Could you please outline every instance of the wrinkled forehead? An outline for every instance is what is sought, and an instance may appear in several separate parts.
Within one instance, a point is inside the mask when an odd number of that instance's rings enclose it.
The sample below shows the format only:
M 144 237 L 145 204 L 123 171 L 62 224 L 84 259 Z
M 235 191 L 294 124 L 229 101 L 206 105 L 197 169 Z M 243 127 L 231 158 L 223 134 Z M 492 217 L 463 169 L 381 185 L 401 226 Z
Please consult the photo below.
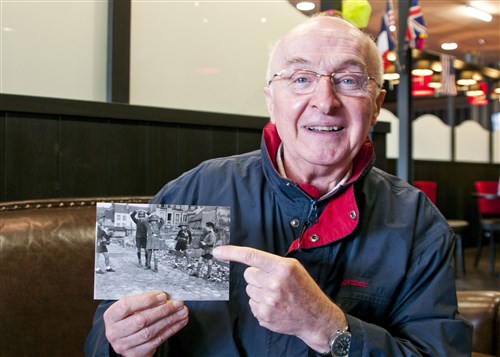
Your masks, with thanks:
M 270 69 L 275 72 L 285 68 L 297 68 L 302 67 L 310 69 L 335 71 L 345 69 L 367 71 L 368 62 L 367 45 L 368 38 L 358 29 L 343 20 L 325 17 L 309 21 L 297 27 L 287 34 L 277 45 L 270 62 Z

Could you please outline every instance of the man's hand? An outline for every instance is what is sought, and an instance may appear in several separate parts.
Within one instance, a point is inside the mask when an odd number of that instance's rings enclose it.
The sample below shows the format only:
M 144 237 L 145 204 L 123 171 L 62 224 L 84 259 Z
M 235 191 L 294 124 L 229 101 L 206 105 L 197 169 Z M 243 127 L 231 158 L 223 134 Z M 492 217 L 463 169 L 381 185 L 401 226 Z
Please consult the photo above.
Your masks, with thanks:
M 250 308 L 260 325 L 275 332 L 297 336 L 312 348 L 319 352 L 327 352 L 329 340 L 338 330 L 343 330 L 347 325 L 345 315 L 322 291 L 305 269 L 296 259 L 282 257 L 252 248 L 226 245 L 215 248 L 213 252 L 214 257 L 218 259 L 239 262 L 249 266 L 244 273 L 244 278 L 248 284 L 246 290 L 249 297 Z
M 188 321 L 188 310 L 182 301 L 174 301 L 168 300 L 167 295 L 163 292 L 156 291 L 123 298 L 110 306 L 104 314 L 106 336 L 115 351 L 119 354 L 125 356 L 151 356 L 161 344 L 184 327 Z

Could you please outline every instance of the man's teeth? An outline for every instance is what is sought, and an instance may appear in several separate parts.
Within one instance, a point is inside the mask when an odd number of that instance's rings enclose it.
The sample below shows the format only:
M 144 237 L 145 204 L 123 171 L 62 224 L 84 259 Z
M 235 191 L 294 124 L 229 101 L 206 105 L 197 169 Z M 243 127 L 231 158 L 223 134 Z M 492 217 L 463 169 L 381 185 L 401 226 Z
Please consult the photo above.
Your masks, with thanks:
M 342 129 L 342 127 L 338 126 L 312 126 L 308 127 L 309 130 L 318 131 L 338 131 Z

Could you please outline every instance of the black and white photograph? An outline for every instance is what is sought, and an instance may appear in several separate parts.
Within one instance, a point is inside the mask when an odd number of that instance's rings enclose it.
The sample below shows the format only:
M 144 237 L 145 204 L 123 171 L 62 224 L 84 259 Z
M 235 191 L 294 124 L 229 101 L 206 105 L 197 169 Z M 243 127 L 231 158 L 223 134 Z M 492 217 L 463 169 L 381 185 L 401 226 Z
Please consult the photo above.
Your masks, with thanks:
M 217 260 L 212 255 L 213 247 L 229 244 L 230 238 L 230 208 L 223 206 L 195 206 L 189 205 L 98 202 L 96 206 L 96 216 L 94 290 L 94 300 L 116 300 L 128 295 L 137 294 L 149 290 L 160 290 L 166 292 L 172 299 L 189 301 L 204 300 L 229 300 L 229 262 Z

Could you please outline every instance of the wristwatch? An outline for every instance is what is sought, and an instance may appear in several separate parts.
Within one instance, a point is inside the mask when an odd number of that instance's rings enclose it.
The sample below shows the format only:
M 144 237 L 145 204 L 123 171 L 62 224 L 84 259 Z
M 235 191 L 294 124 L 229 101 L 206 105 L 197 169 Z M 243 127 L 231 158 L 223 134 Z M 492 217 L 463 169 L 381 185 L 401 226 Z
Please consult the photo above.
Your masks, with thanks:
M 351 339 L 351 334 L 348 330 L 348 327 L 343 331 L 338 330 L 331 340 L 329 344 L 330 348 L 330 353 L 332 357 L 346 357 L 349 355 Z

